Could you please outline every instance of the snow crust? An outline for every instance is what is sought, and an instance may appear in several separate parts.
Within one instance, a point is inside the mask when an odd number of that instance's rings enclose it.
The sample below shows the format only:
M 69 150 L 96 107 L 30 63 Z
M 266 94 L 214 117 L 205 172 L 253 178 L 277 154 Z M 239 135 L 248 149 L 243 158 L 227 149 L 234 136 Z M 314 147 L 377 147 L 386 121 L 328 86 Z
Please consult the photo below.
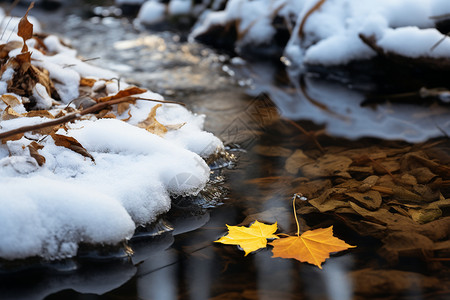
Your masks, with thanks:
M 19 140 L 9 140 L 0 145 L 0 221 L 0 258 L 13 260 L 36 256 L 51 260 L 75 256 L 80 243 L 101 244 L 116 244 L 131 237 L 137 227 L 154 221 L 160 214 L 170 210 L 170 195 L 195 195 L 204 187 L 209 178 L 210 170 L 203 159 L 223 148 L 221 141 L 210 133 L 203 131 L 204 116 L 194 114 L 177 104 L 163 104 L 157 111 L 156 118 L 162 125 L 174 125 L 163 137 L 136 126 L 147 118 L 156 102 L 139 100 L 121 115 L 114 109 L 117 119 L 98 119 L 92 116 L 67 124 L 65 129 L 58 129 L 57 134 L 75 138 L 95 160 L 62 146 L 57 146 L 51 136 L 39 133 L 28 132 Z M 57 37 L 49 36 L 43 41 L 47 47 L 48 56 L 32 47 L 32 64 L 48 70 L 63 103 L 57 106 L 42 84 L 36 84 L 33 91 L 37 109 L 47 109 L 55 115 L 64 109 L 79 96 L 80 78 L 85 77 L 96 79 L 93 91 L 104 89 L 111 96 L 119 91 L 117 81 L 109 80 L 117 75 L 113 72 L 98 68 L 81 61 L 74 50 L 62 45 Z M 0 100 L 0 132 L 49 121 L 47 117 L 6 117 L 7 104 Z M 25 114 L 24 97 L 5 92 L 15 70 L 7 69 L 1 74 L 0 87 L 2 95 L 13 95 L 22 102 L 12 107 L 17 114 Z M 42 167 L 31 155 L 29 146 L 34 140 L 44 147 L 37 152 L 46 159 Z M 148 91 L 137 96 L 162 100 L 161 95 Z M 20 49 L 10 51 L 10 57 L 19 54 Z M 120 90 L 129 87 L 126 82 L 120 82 Z M 6 33 L 0 43 L 5 43 L 10 33 Z M 13 39 L 22 40 L 11 33 L 9 41 Z

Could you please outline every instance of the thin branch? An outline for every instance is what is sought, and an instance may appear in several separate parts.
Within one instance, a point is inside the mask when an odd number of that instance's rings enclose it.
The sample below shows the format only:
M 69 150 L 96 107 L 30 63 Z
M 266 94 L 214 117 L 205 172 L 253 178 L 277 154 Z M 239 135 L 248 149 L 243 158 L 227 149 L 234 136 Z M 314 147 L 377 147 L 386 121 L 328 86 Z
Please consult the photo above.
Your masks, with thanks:
M 304 26 L 308 18 L 312 13 L 316 11 L 323 5 L 326 0 L 320 0 L 309 10 L 308 11 L 303 18 L 298 31 L 298 36 L 299 34 L 300 39 L 302 39 L 304 34 L 303 32 Z
M 0 140 L 6 138 L 13 136 L 17 134 L 23 133 L 35 130 L 51 127 L 69 122 L 78 119 L 82 116 L 88 114 L 94 113 L 102 110 L 112 105 L 121 103 L 129 101 L 141 100 L 165 103 L 185 105 L 182 103 L 171 101 L 158 100 L 154 99 L 128 96 L 104 102 L 98 103 L 88 108 L 81 110 L 80 112 L 69 114 L 63 117 L 53 120 L 33 125 L 24 126 L 8 131 L 0 133 Z
M 449 38 L 450 32 L 448 32 L 438 41 L 430 48 L 430 52 L 434 51 L 434 49 L 438 47 L 448 36 Z

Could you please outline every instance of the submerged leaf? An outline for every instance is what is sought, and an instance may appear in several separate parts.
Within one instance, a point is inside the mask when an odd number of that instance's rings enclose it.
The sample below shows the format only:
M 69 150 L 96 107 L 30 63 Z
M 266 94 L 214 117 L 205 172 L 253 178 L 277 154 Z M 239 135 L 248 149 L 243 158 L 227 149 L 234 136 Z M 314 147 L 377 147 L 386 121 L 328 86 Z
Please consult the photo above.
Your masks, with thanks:
M 303 262 L 307 262 L 315 265 L 322 269 L 321 264 L 328 258 L 331 252 L 336 252 L 345 250 L 354 247 L 333 236 L 333 226 L 326 228 L 322 228 L 305 232 L 299 236 L 291 236 L 273 241 L 269 244 L 273 246 L 273 257 L 289 258 L 293 258 Z
M 219 240 L 215 241 L 223 244 L 238 245 L 244 250 L 246 255 L 261 248 L 265 248 L 267 245 L 267 239 L 278 239 L 278 237 L 274 234 L 277 229 L 277 223 L 269 225 L 255 221 L 250 227 L 238 226 L 231 226 L 227 225 L 228 231 L 228 235 L 221 237 Z

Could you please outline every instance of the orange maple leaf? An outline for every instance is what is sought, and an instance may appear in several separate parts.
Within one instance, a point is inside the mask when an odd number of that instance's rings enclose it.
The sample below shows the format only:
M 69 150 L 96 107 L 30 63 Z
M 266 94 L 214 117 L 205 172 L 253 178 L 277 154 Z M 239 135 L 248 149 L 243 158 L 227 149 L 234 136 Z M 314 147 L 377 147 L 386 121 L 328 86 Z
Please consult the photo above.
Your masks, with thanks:
M 290 258 L 296 259 L 302 262 L 307 262 L 315 265 L 322 269 L 321 264 L 329 257 L 331 252 L 336 252 L 345 250 L 354 247 L 333 236 L 333 226 L 326 228 L 321 228 L 304 232 L 301 236 L 291 236 L 277 240 L 275 240 L 268 244 L 273 246 L 272 253 L 273 251 L 273 257 Z
M 238 245 L 244 250 L 246 255 L 261 248 L 265 248 L 267 245 L 267 239 L 278 239 L 278 236 L 274 235 L 277 229 L 277 223 L 269 225 L 255 221 L 250 227 L 240 226 L 231 226 L 227 225 L 228 230 L 228 234 L 215 241 L 221 243 L 225 244 Z

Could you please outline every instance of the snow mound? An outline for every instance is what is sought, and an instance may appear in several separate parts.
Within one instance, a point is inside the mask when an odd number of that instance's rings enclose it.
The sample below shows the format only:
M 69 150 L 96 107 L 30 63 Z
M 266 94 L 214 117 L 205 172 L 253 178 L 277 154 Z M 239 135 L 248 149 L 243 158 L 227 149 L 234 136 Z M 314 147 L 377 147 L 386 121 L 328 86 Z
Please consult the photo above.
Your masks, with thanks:
M 2 43 L 12 47 L 6 54 L 7 61 L 0 75 L 0 134 L 25 126 L 32 126 L 77 113 L 74 121 L 3 138 L 0 147 L 0 207 L 0 221 L 0 258 L 11 260 L 37 256 L 52 260 L 76 256 L 80 243 L 114 245 L 132 237 L 136 227 L 153 222 L 161 214 L 168 211 L 171 205 L 170 195 L 197 195 L 209 180 L 210 170 L 204 159 L 223 149 L 223 145 L 217 137 L 203 130 L 204 116 L 191 113 L 181 105 L 155 102 L 163 100 L 162 96 L 147 90 L 129 86 L 126 82 L 117 83 L 117 75 L 113 72 L 92 66 L 77 57 L 76 51 L 65 46 L 53 35 L 39 41 L 33 38 L 27 41 L 31 53 L 30 67 L 25 63 L 20 64 L 25 54 L 19 42 L 19 47 L 11 42 L 23 40 L 6 29 Z M 123 97 L 125 92 L 127 99 L 140 98 L 144 99 L 111 106 L 95 114 L 78 115 L 86 108 L 77 105 L 92 105 Z

